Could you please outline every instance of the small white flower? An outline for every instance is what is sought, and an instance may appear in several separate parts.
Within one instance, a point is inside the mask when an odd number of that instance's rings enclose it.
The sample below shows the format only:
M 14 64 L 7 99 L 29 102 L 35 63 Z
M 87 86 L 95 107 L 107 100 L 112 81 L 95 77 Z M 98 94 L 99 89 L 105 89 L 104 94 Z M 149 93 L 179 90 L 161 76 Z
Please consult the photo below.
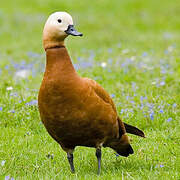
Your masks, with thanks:
M 6 161 L 4 160 L 1 161 L 1 166 L 4 166 Z
M 133 62 L 136 58 L 136 56 L 133 56 L 130 58 Z
M 123 49 L 122 52 L 123 54 L 127 54 L 129 51 L 129 49 Z
M 30 71 L 25 69 L 24 70 L 20 70 L 15 73 L 15 76 L 19 78 L 26 78 L 30 75 Z
M 152 81 L 152 85 L 155 85 L 156 84 L 155 80 L 153 83 Z
M 169 46 L 168 49 L 169 52 L 172 52 L 174 48 L 172 47 L 174 46 Z
M 101 65 L 101 67 L 105 68 L 107 65 L 107 63 L 106 62 L 102 62 Z
M 6 90 L 9 91 L 13 90 L 13 87 L 11 86 L 9 87 L 7 87 Z

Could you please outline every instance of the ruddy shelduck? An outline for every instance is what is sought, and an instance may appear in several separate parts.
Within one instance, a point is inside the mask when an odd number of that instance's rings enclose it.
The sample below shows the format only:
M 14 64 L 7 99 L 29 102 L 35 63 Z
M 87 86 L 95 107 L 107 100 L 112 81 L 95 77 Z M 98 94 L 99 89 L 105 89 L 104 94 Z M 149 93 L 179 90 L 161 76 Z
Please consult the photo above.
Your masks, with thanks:
M 123 123 L 118 115 L 115 105 L 107 92 L 95 81 L 87 78 L 83 78 L 78 75 L 71 61 L 64 43 L 65 38 L 69 35 L 78 36 L 82 36 L 82 33 L 77 32 L 74 27 L 72 18 L 67 12 L 58 12 L 51 14 L 45 24 L 43 34 L 43 45 L 46 52 L 46 67 L 43 80 L 40 89 L 38 97 L 38 103 L 41 120 L 48 132 L 57 143 L 59 143 L 63 150 L 67 153 L 67 157 L 70 165 L 71 171 L 75 172 L 73 161 L 73 152 L 76 146 L 96 147 L 96 154 L 98 162 L 98 174 L 100 174 L 101 164 L 101 147 L 109 147 L 115 150 L 118 154 L 126 157 L 133 153 L 127 133 L 129 133 L 144 137 L 144 133 L 136 127 Z

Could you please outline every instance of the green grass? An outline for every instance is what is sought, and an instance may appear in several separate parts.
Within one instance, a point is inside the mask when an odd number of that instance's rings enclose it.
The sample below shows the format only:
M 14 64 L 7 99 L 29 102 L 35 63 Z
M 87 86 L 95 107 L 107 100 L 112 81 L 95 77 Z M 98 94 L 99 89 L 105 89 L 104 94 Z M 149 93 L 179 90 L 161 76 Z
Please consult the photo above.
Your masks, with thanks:
M 8 175 L 17 179 L 125 179 L 180 179 L 180 147 L 180 128 L 179 124 L 180 118 L 180 36 L 179 32 L 180 26 L 180 5 L 179 0 L 170 1 L 166 0 L 153 0 L 149 1 L 137 0 L 108 1 L 110 0 L 88 1 L 33 0 L 29 1 L 19 0 L 1 1 L 0 14 L 0 114 L 0 179 L 4 179 Z M 118 111 L 123 120 L 139 127 L 145 132 L 147 138 L 143 139 L 130 135 L 135 154 L 127 158 L 121 157 L 116 157 L 113 151 L 107 148 L 102 150 L 102 172 L 100 176 L 96 176 L 97 164 L 94 149 L 77 147 L 74 154 L 76 173 L 71 175 L 65 153 L 53 139 L 47 133 L 40 120 L 37 105 L 28 105 L 32 100 L 36 100 L 43 73 L 45 58 L 41 40 L 43 26 L 48 15 L 55 11 L 68 11 L 73 17 L 78 31 L 85 33 L 82 38 L 69 37 L 66 43 L 74 64 L 79 65 L 78 73 L 96 80 L 112 95 Z M 19 78 L 16 73 L 24 67 L 29 73 L 28 78 Z M 108 63 L 105 68 L 101 67 L 102 62 Z M 8 91 L 6 87 L 14 88 Z

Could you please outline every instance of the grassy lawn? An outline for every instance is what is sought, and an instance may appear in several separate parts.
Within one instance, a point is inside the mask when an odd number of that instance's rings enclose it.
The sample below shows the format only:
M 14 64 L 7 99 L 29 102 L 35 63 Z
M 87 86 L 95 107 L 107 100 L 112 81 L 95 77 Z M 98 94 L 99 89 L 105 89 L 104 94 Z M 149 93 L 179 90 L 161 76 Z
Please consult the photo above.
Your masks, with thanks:
M 66 1 L 58 0 L 33 0 L 29 1 L 19 0 L 1 1 L 0 10 L 0 126 L 0 179 L 10 176 L 16 179 L 74 179 L 129 179 L 159 179 L 180 179 L 180 173 L 180 85 L 180 5 L 179 0 L 153 0 L 149 1 L 137 0 L 116 0 L 82 1 L 70 0 Z M 66 11 L 71 14 L 76 25 L 76 29 L 84 34 L 83 38 L 75 37 L 69 37 L 66 43 L 74 65 L 80 75 L 94 79 L 104 87 L 111 95 L 123 120 L 142 129 L 148 138 L 144 139 L 130 135 L 135 153 L 127 158 L 117 157 L 111 149 L 105 147 L 102 151 L 102 172 L 100 176 L 96 176 L 97 168 L 97 162 L 94 149 L 81 147 L 77 147 L 74 156 L 74 161 L 76 170 L 76 174 L 71 174 L 65 153 L 53 139 L 49 136 L 40 120 L 37 105 L 37 96 L 45 66 L 45 55 L 42 45 L 42 29 L 47 18 L 53 11 Z

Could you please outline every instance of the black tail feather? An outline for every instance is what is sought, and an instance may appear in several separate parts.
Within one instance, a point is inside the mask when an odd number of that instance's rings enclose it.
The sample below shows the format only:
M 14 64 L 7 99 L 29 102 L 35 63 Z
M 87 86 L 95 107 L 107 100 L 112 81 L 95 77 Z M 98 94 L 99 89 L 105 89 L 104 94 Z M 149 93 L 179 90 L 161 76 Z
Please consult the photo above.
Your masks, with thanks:
M 129 125 L 125 123 L 124 124 L 125 128 L 127 133 L 133 134 L 138 136 L 146 138 L 145 137 L 145 136 L 144 132 L 133 126 Z
M 126 157 L 130 156 L 129 155 L 134 153 L 133 149 L 130 144 L 127 144 L 127 145 L 122 148 L 122 146 L 120 149 L 118 148 L 114 150 L 120 155 Z

